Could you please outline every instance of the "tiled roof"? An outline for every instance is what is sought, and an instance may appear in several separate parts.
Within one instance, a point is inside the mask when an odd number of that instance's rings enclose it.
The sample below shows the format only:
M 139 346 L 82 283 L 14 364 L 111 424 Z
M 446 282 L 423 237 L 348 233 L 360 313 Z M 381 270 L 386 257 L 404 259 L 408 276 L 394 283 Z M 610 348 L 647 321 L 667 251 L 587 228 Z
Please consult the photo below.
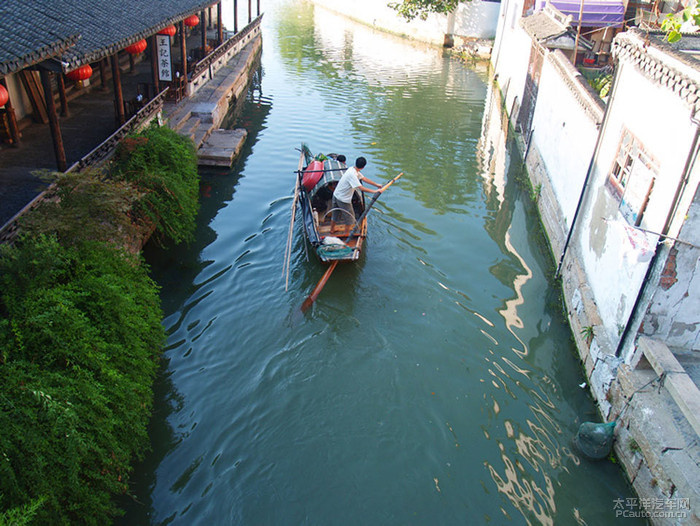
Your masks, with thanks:
M 6 75 L 54 56 L 63 62 L 63 70 L 68 71 L 82 64 L 97 61 L 139 40 L 150 36 L 166 26 L 173 24 L 214 4 L 215 0 L 0 0 L 0 75 Z
M 540 41 L 559 36 L 567 33 L 568 29 L 552 19 L 543 12 L 540 11 L 521 19 L 521 25 L 528 35 L 534 39 Z
M 543 10 L 537 11 L 531 15 L 520 19 L 520 25 L 529 36 L 535 41 L 550 49 L 574 49 L 576 38 L 575 32 L 571 26 L 571 16 L 563 14 L 553 6 L 548 4 Z M 583 37 L 579 37 L 578 42 L 579 49 L 592 49 L 593 45 L 589 40 Z
M 570 17 L 566 18 L 559 12 L 547 6 L 544 10 L 538 11 L 529 16 L 521 18 L 520 23 L 523 28 L 529 36 L 539 42 L 564 35 L 569 32 L 570 24 Z
M 690 41 L 694 37 L 684 35 L 679 46 L 673 46 L 665 42 L 662 35 L 656 35 L 641 31 L 636 28 L 632 28 L 626 32 L 618 34 L 613 41 L 612 51 L 613 55 L 617 60 L 632 63 L 637 69 L 654 83 L 672 90 L 696 112 L 700 112 L 700 62 L 691 55 L 678 50 L 688 48 L 698 48 L 697 44 Z

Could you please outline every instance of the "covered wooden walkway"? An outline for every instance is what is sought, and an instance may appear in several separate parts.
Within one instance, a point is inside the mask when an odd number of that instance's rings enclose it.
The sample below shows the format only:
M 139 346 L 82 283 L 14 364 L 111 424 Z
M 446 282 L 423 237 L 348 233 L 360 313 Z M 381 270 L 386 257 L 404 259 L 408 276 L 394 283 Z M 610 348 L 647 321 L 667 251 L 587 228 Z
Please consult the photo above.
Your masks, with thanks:
M 144 5 L 136 0 L 115 4 L 108 1 L 69 0 L 60 4 L 46 0 L 27 3 L 20 0 L 9 0 L 0 5 L 0 83 L 9 90 L 9 99 L 0 114 L 0 168 L 0 228 L 46 187 L 36 170 L 64 171 L 98 146 L 152 98 L 172 86 L 164 95 L 174 101 L 188 95 L 188 80 L 192 79 L 197 60 L 203 60 L 220 44 L 245 29 L 253 19 L 254 9 L 260 10 L 260 1 L 250 1 L 239 22 L 238 1 L 233 0 L 233 28 L 222 25 L 222 1 L 177 0 L 155 9 L 148 8 L 149 15 L 133 21 Z M 177 32 L 171 38 L 170 80 L 163 80 L 156 63 L 156 34 L 169 26 Z M 89 63 L 93 70 L 89 86 L 78 89 L 64 74 Z M 146 53 L 130 54 L 124 50 L 144 40 L 149 48 Z M 56 8 L 72 14 L 59 24 L 49 16 Z M 84 36 L 76 31 L 80 26 L 94 31 L 98 25 L 104 29 L 101 35 Z M 33 104 L 31 110 L 15 111 L 21 105 L 29 106 L 27 99 Z M 34 77 L 33 85 L 25 83 L 21 76 Z M 192 25 L 193 14 L 199 25 Z M 98 20 L 86 20 L 97 15 Z

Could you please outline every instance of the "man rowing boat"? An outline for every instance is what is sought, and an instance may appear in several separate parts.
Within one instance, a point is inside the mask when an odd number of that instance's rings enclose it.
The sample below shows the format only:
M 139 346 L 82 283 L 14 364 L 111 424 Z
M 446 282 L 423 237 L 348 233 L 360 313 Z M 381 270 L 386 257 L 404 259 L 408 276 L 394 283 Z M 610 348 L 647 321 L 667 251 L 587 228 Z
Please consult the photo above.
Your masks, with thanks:
M 339 181 L 333 193 L 332 206 L 333 210 L 332 221 L 338 224 L 346 224 L 354 225 L 356 221 L 354 210 L 352 204 L 352 200 L 355 190 L 371 193 L 375 193 L 379 190 L 374 190 L 367 187 L 361 183 L 366 183 L 381 189 L 382 185 L 375 182 L 365 177 L 361 174 L 361 170 L 366 166 L 367 162 L 364 157 L 358 157 L 355 162 L 355 166 L 347 169 Z

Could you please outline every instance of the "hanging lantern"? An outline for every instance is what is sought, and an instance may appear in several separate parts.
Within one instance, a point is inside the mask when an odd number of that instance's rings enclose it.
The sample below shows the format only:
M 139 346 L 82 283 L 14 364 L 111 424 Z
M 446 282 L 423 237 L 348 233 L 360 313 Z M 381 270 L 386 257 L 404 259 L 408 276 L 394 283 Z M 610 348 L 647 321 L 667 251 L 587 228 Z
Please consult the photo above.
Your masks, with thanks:
M 199 25 L 200 21 L 199 17 L 196 15 L 192 15 L 184 19 L 184 24 L 189 27 L 193 27 Z
M 92 75 L 93 71 L 92 67 L 88 64 L 85 64 L 76 69 L 69 72 L 65 75 L 71 80 L 77 82 L 89 79 Z
M 176 31 L 176 26 L 172 25 L 165 28 L 158 32 L 159 35 L 164 35 L 171 36 L 171 37 L 175 35 L 177 30 Z
M 126 47 L 125 50 L 128 54 L 137 55 L 146 50 L 147 44 L 146 40 L 141 40 Z
M 3 107 L 8 102 L 9 98 L 9 94 L 6 88 L 1 83 L 0 85 L 0 107 Z
M 131 55 L 138 55 L 139 53 L 143 53 L 148 45 L 145 40 L 140 40 L 137 42 L 135 42 L 129 46 L 125 46 L 124 50 Z

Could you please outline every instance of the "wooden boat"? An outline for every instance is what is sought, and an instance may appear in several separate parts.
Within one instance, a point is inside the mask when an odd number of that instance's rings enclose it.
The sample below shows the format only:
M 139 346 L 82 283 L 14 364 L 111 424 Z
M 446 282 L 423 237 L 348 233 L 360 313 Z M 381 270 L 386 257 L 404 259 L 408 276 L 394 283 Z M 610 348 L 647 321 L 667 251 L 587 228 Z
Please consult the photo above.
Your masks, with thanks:
M 332 196 L 339 180 L 347 169 L 345 163 L 335 154 L 313 156 L 306 146 L 302 144 L 298 168 L 294 198 L 292 206 L 292 217 L 287 242 L 284 271 L 287 276 L 284 289 L 287 290 L 293 230 L 297 202 L 302 217 L 305 236 L 322 262 L 328 264 L 328 268 L 319 282 L 301 306 L 302 311 L 306 311 L 319 295 L 338 263 L 356 261 L 360 257 L 364 241 L 367 235 L 367 214 L 381 193 L 399 179 L 404 174 L 401 173 L 377 190 L 370 201 L 366 202 L 363 192 L 355 192 L 352 201 L 355 218 L 354 224 L 337 224 L 333 220 Z
M 335 223 L 333 219 L 332 194 L 339 180 L 347 168 L 346 164 L 338 160 L 336 154 L 314 155 L 303 145 L 299 164 L 301 168 L 297 170 L 298 198 L 299 207 L 307 240 L 323 263 L 344 262 L 356 261 L 360 257 L 364 240 L 367 234 L 367 220 L 365 212 L 366 204 L 364 194 L 358 191 L 354 193 L 353 204 L 355 216 L 359 221 L 348 225 Z

